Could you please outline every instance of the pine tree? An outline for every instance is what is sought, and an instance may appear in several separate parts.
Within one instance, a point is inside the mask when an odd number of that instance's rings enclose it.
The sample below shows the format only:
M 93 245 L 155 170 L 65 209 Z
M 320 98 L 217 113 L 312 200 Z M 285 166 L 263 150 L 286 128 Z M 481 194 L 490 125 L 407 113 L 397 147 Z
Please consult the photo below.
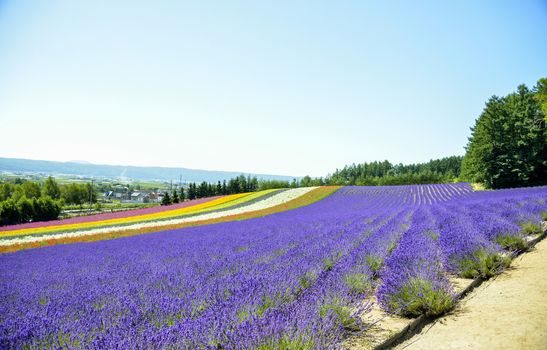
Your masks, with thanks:
M 176 189 L 174 189 L 172 196 L 171 202 L 177 204 L 175 203 L 179 203 L 179 197 Z
M 195 187 L 196 187 L 195 183 L 191 183 L 189 184 L 188 193 L 188 198 L 189 200 L 193 200 L 196 199 L 196 192 Z
M 215 192 L 215 195 L 221 195 L 222 193 L 222 185 L 220 181 L 218 181 Z
M 171 199 L 168 193 L 169 192 L 165 192 L 161 202 L 161 205 L 167 205 L 171 204 Z

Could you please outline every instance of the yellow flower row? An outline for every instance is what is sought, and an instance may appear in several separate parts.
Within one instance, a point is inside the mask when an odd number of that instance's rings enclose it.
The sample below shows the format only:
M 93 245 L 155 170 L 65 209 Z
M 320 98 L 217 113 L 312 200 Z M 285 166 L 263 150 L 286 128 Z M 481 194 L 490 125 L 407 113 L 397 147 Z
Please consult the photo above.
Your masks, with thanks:
M 203 203 L 187 207 L 159 212 L 150 214 L 137 215 L 128 217 L 73 224 L 69 224 L 22 229 L 0 232 L 0 237 L 6 237 L 33 234 L 49 233 L 70 230 L 75 230 L 93 228 L 103 226 L 108 226 L 133 223 L 162 219 L 167 219 L 183 215 L 196 214 L 229 207 L 249 201 L 271 192 L 273 190 L 267 190 L 254 193 L 245 193 L 229 195 Z

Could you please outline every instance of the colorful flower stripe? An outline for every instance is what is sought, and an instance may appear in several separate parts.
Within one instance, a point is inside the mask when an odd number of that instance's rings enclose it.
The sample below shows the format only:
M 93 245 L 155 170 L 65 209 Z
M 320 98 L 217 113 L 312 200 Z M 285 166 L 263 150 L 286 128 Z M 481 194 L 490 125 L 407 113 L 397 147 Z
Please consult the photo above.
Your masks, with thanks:
M 243 212 L 239 214 L 229 215 L 197 221 L 190 221 L 162 226 L 152 226 L 136 228 L 131 229 L 125 226 L 123 230 L 117 231 L 103 232 L 90 235 L 63 237 L 56 235 L 49 237 L 42 237 L 41 241 L 21 242 L 8 245 L 0 245 L 0 253 L 12 252 L 26 249 L 35 248 L 60 244 L 67 244 L 81 242 L 91 242 L 100 240 L 111 239 L 136 235 L 196 226 L 220 223 L 232 221 L 238 221 L 261 217 L 273 214 L 287 211 L 306 206 L 319 201 L 329 196 L 341 188 L 338 186 L 324 186 L 317 188 L 312 188 L 306 193 L 284 203 L 259 210 Z
M 161 219 L 167 219 L 187 214 L 200 212 L 213 209 L 217 206 L 227 204 L 239 199 L 253 195 L 253 193 L 244 193 L 225 196 L 220 198 L 191 206 L 177 209 L 142 215 L 130 216 L 123 218 L 96 221 L 77 224 L 59 225 L 35 228 L 31 228 L 1 232 L 0 237 L 9 237 L 32 234 L 48 233 L 92 228 L 97 227 L 111 226 L 121 224 L 126 224 Z
M 162 218 L 162 220 L 142 221 L 137 223 L 117 225 L 95 228 L 87 227 L 76 231 L 72 230 L 51 233 L 47 235 L 43 233 L 39 235 L 33 234 L 22 237 L 18 236 L 4 240 L 0 240 L 0 245 L 9 245 L 16 243 L 39 241 L 53 237 L 67 237 L 89 235 L 100 233 L 122 231 L 126 229 L 139 229 L 145 227 L 159 227 L 168 225 L 194 221 L 200 221 L 225 216 L 240 214 L 246 212 L 260 210 L 280 204 L 298 197 L 314 188 L 298 188 L 280 192 L 275 195 L 260 201 L 233 209 L 219 212 L 215 211 L 206 211 L 204 212 L 198 211 L 199 215 L 193 215 L 190 217 Z
M 270 190 L 265 190 L 257 192 L 252 193 L 248 195 L 232 201 L 217 205 L 213 207 L 206 210 L 199 211 L 200 213 L 203 212 L 214 211 L 232 207 L 237 205 L 246 203 L 262 197 L 271 193 L 277 192 L 281 190 L 275 189 L 268 189 Z
M 89 222 L 129 217 L 139 215 L 150 214 L 188 207 L 222 198 L 222 196 L 216 196 L 214 197 L 202 198 L 184 202 L 184 203 L 173 204 L 168 206 L 158 206 L 114 212 L 88 215 L 69 218 L 44 222 L 42 221 L 20 224 L 4 226 L 0 227 L 0 232 L 31 228 L 38 228 L 50 226 L 56 226 L 68 224 L 79 224 Z

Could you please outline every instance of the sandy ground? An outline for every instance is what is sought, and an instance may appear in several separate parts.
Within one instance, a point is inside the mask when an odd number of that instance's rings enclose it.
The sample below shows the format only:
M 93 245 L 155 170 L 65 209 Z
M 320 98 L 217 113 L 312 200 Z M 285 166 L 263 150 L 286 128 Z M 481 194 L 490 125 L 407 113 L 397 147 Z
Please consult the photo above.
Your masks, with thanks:
M 535 245 L 532 251 L 524 254 L 514 260 L 509 270 L 503 273 L 496 278 L 485 282 L 460 302 L 456 310 L 450 314 L 440 318 L 433 323 L 424 327 L 421 332 L 395 348 L 398 349 L 547 349 L 547 238 Z

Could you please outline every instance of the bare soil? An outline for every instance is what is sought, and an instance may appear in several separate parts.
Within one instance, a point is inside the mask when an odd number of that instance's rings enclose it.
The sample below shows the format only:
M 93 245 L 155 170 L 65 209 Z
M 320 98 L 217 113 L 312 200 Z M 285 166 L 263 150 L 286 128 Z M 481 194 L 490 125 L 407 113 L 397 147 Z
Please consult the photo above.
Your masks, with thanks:
M 509 269 L 495 278 L 485 282 L 459 302 L 457 308 L 451 313 L 438 319 L 433 323 L 424 327 L 421 332 L 396 347 L 396 349 L 547 349 L 547 238 L 536 244 L 531 251 L 516 258 Z

